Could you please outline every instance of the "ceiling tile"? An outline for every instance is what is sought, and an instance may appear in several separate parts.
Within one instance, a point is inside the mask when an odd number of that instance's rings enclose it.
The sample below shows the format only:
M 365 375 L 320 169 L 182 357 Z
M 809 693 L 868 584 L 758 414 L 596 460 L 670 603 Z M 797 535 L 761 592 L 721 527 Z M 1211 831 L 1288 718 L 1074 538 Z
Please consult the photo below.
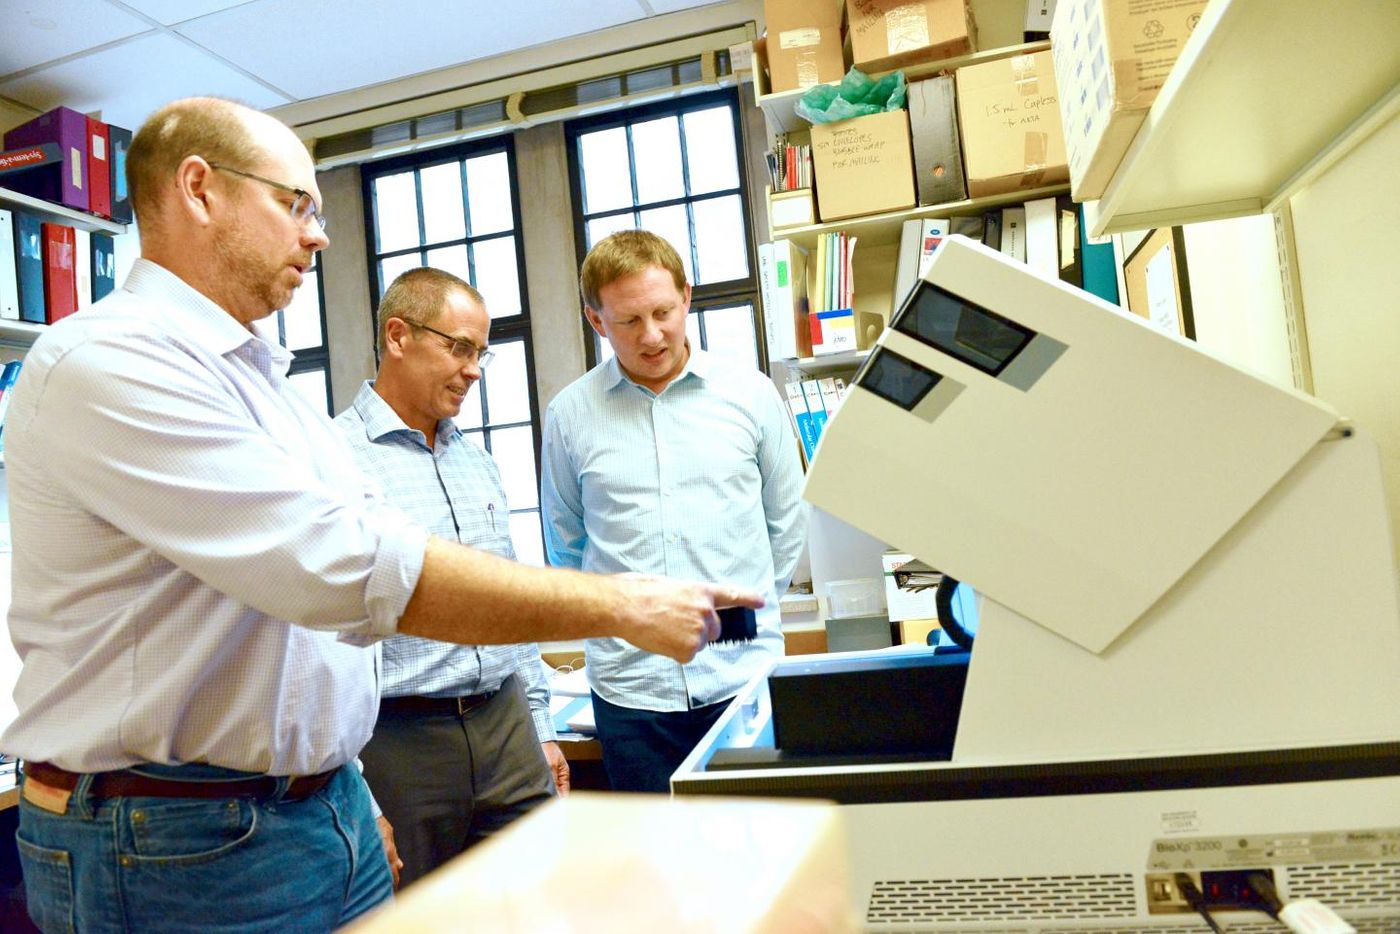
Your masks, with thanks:
M 229 8 L 245 2 L 247 0 L 121 0 L 128 6 L 164 25 L 170 25 Z
M 154 34 L 8 81 L 0 81 L 0 94 L 42 111 L 61 105 L 85 112 L 101 110 L 105 121 L 135 129 L 156 107 L 184 96 L 211 94 L 233 98 L 260 110 L 282 105 L 290 101 L 170 35 Z
M 391 4 L 376 0 L 260 0 L 179 25 L 178 31 L 231 62 L 301 99 L 335 93 L 562 39 L 644 18 L 641 6 L 633 0 L 531 0 L 528 16 L 502 12 L 502 4 L 485 0 L 459 0 L 453 4 L 435 0 L 404 0 Z M 300 34 L 311 40 L 296 54 L 290 38 Z M 269 36 L 288 36 L 288 41 L 269 41 Z
M 0 45 L 0 77 L 152 29 L 145 20 L 115 7 L 104 0 L 0 0 L 0 33 L 4 38 Z

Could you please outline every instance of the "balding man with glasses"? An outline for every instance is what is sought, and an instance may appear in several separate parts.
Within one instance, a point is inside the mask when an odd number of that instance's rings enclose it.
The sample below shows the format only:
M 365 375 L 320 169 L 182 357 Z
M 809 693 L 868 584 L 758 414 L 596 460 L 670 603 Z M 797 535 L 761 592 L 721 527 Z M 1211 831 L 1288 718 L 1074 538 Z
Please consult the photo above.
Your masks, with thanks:
M 393 828 L 406 886 L 549 799 L 554 789 L 567 793 L 570 770 L 556 739 L 537 644 L 465 646 L 400 635 L 383 642 L 382 699 L 373 736 L 361 755 L 366 779 Z M 514 559 L 509 512 L 499 471 L 491 456 L 453 422 L 493 354 L 487 348 L 491 321 L 480 293 L 457 276 L 432 267 L 403 272 L 387 289 L 378 307 L 379 370 L 375 380 L 364 383 L 351 406 L 336 418 L 364 474 L 382 485 L 386 499 L 436 536 Z
M 353 765 L 380 712 L 377 641 L 403 634 L 476 646 L 612 635 L 685 661 L 719 633 L 717 606 L 762 602 L 751 590 L 650 578 L 593 576 L 534 568 L 433 536 L 389 505 L 359 470 L 341 432 L 287 382 L 291 357 L 266 326 L 269 316 L 288 305 L 317 251 L 327 247 L 314 165 L 303 143 L 281 122 L 229 101 L 198 97 L 166 105 L 149 118 L 134 138 L 126 165 L 143 251 L 123 285 L 105 299 L 45 330 L 28 353 L 5 424 L 6 466 L 14 555 L 9 630 L 23 663 L 15 691 L 18 715 L 0 739 L 0 749 L 23 760 L 18 840 L 30 914 L 43 931 L 331 930 L 391 897 L 391 875 L 364 780 Z

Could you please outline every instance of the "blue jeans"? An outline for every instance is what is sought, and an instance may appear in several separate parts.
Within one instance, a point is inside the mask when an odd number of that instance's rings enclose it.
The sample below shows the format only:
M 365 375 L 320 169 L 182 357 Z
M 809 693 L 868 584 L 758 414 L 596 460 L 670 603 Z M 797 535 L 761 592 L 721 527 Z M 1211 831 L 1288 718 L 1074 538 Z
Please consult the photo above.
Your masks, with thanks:
M 272 931 L 327 932 L 392 897 L 392 881 L 363 780 L 354 766 L 345 766 L 320 791 L 300 801 L 242 798 L 207 799 L 134 797 L 94 800 L 87 792 L 87 778 L 74 790 L 63 815 L 44 810 L 21 797 L 17 840 L 30 916 L 44 932 L 198 931 L 237 934 Z M 143 772 L 187 778 L 239 777 L 245 774 L 204 766 L 142 767 Z
M 671 776 L 728 706 L 728 700 L 690 710 L 661 712 L 624 707 L 606 701 L 592 691 L 592 706 L 605 768 L 612 790 L 619 791 L 669 794 Z

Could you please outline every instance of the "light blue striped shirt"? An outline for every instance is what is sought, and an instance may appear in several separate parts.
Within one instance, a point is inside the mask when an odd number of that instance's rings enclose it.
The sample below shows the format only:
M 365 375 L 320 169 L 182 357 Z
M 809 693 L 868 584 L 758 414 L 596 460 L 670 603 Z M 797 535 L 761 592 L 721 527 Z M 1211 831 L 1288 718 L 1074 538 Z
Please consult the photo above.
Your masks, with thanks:
M 253 333 L 165 268 L 138 259 L 121 290 L 46 330 L 29 352 L 4 427 L 14 553 L 9 630 L 24 663 L 14 694 L 20 712 L 0 745 L 8 753 L 87 773 L 142 763 L 198 762 L 277 775 L 316 773 L 351 761 L 369 738 L 378 711 L 377 652 L 356 646 L 393 634 L 420 575 L 426 534 L 384 503 L 358 471 L 342 435 L 284 377 L 292 355 L 263 336 L 264 320 Z
M 514 559 L 505 494 L 495 461 L 446 419 L 439 422 L 434 448 L 429 449 L 421 431 L 409 428 L 367 380 L 350 406 L 334 420 L 348 439 L 362 473 L 381 486 L 386 500 L 438 537 Z M 549 711 L 550 695 L 536 644 L 463 646 L 399 634 L 383 642 L 383 695 L 449 697 L 495 691 L 510 674 L 519 672 L 525 687 L 535 728 L 542 742 L 556 739 Z
M 638 649 L 617 638 L 586 641 L 586 668 L 592 688 L 607 701 L 634 708 L 669 712 L 715 703 L 733 696 L 768 659 L 783 653 L 779 603 L 802 548 L 806 516 L 800 500 L 801 471 L 795 439 L 776 388 L 760 371 L 693 349 L 683 371 L 657 395 L 627 378 L 613 357 L 568 386 L 549 404 L 544 427 L 542 505 L 547 552 L 551 564 L 604 573 L 633 571 L 740 585 L 764 592 L 768 604 L 757 612 L 759 636 L 753 643 L 708 645 L 687 665 Z

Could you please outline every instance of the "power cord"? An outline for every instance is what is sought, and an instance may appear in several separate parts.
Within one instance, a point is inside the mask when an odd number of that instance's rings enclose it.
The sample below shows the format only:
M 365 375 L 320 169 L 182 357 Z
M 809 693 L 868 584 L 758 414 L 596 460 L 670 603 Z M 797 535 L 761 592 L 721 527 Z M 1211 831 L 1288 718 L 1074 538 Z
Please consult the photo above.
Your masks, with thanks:
M 1224 934 L 1206 906 L 1203 894 L 1189 875 L 1185 873 L 1176 873 L 1174 879 L 1178 889 L 1190 907 L 1198 912 L 1215 934 Z
M 1285 903 L 1279 895 L 1268 877 L 1262 874 L 1252 874 L 1248 880 L 1268 905 L 1267 913 L 1284 924 L 1293 934 L 1356 934 L 1356 929 L 1322 902 L 1311 898 L 1301 898 Z

